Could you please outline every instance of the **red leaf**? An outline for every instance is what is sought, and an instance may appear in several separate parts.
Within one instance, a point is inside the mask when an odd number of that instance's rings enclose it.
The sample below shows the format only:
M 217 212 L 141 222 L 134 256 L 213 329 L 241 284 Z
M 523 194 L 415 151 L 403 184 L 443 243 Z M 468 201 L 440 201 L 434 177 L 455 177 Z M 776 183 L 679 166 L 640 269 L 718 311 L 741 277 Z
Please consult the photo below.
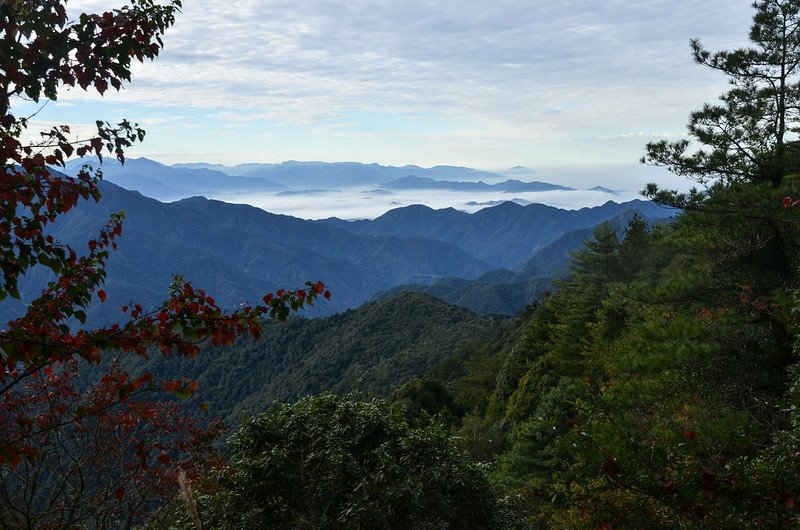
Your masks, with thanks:
M 179 390 L 181 386 L 180 381 L 165 381 L 162 383 L 162 387 L 165 391 L 169 392 L 173 392 Z
M 608 476 L 614 478 L 620 475 L 620 471 L 616 463 L 615 457 L 611 455 L 608 455 L 606 460 L 602 467 L 602 471 Z
M 125 495 L 125 489 L 124 487 L 120 487 L 114 491 L 114 497 L 119 501 L 123 500 L 123 499 Z
M 98 293 L 97 294 L 102 303 L 104 303 L 106 301 L 107 295 L 105 291 L 104 290 L 100 290 L 96 292 Z
M 156 460 L 160 463 L 164 465 L 169 465 L 173 462 L 172 461 L 169 455 L 162 453 L 156 457 Z
M 789 496 L 785 496 L 783 499 L 783 503 L 785 507 L 789 509 L 793 509 L 795 505 L 793 498 Z

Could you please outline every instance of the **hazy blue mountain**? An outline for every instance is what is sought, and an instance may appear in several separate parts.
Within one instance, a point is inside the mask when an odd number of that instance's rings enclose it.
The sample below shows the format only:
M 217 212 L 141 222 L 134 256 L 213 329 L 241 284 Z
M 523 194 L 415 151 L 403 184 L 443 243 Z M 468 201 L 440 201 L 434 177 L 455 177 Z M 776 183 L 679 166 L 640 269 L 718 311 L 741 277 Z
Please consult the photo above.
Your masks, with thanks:
M 166 204 L 102 181 L 102 200 L 97 204 L 83 202 L 54 226 L 53 234 L 61 241 L 72 244 L 79 250 L 84 249 L 87 240 L 95 236 L 113 212 L 126 211 L 126 220 L 118 251 L 111 254 L 108 265 L 107 303 L 93 308 L 89 315 L 97 320 L 108 321 L 117 315 L 116 308 L 133 300 L 149 306 L 163 299 L 173 273 L 182 273 L 196 285 L 207 289 L 221 304 L 230 307 L 245 301 L 258 301 L 264 292 L 282 288 L 302 287 L 306 280 L 324 280 L 333 293 L 332 301 L 320 303 L 312 314 L 327 314 L 360 305 L 378 292 L 402 283 L 428 283 L 442 277 L 454 275 L 474 278 L 490 270 L 491 266 L 449 243 L 412 237 L 362 236 L 333 227 L 282 215 L 275 215 L 250 206 L 229 204 L 197 197 Z M 48 278 L 43 273 L 35 272 L 26 276 L 25 293 L 30 298 L 39 291 Z M 7 320 L 20 310 L 19 303 L 0 303 L 0 318 Z
M 583 246 L 585 242 L 593 237 L 594 227 L 569 231 L 537 252 L 513 270 L 503 269 L 492 271 L 472 280 L 452 277 L 443 278 L 429 285 L 420 284 L 399 286 L 376 295 L 376 299 L 383 299 L 404 291 L 413 291 L 435 296 L 449 303 L 462 307 L 479 314 L 514 314 L 538 298 L 542 292 L 553 288 L 552 280 L 567 276 L 569 269 L 570 257 L 572 253 Z M 629 209 L 618 216 L 609 220 L 622 231 L 634 215 L 642 215 L 637 209 Z M 650 219 L 651 223 L 663 222 L 663 219 Z
M 424 178 L 435 179 L 442 179 L 455 177 L 466 178 L 499 178 L 501 176 L 472 169 L 453 166 L 438 166 L 428 169 L 417 166 L 396 167 L 377 164 L 363 164 L 352 162 L 337 162 L 333 163 L 315 162 L 300 162 L 292 161 L 279 164 L 269 164 L 244 173 L 245 176 L 266 178 L 287 186 L 300 187 L 323 187 L 372 186 L 413 174 Z
M 280 191 L 287 188 L 265 179 L 232 176 L 222 172 L 204 167 L 170 167 L 145 158 L 127 159 L 124 165 L 114 158 L 106 157 L 101 165 L 95 160 L 90 163 L 103 171 L 104 179 L 127 189 L 139 192 L 146 196 L 164 201 L 170 201 L 193 196 L 212 196 L 218 193 Z M 74 176 L 86 160 L 78 159 L 67 162 L 66 173 Z
M 458 181 L 440 180 L 412 175 L 408 175 L 399 179 L 382 184 L 382 188 L 393 190 L 434 189 L 454 191 L 481 192 L 495 192 L 499 191 L 508 193 L 554 191 L 564 191 L 573 190 L 573 188 L 542 182 L 524 182 L 517 180 L 508 180 L 494 184 L 488 184 L 482 181 L 473 182 L 469 181 Z
M 610 201 L 601 206 L 576 210 L 564 210 L 540 204 L 522 206 L 511 201 L 470 214 L 450 208 L 437 210 L 419 204 L 392 210 L 373 220 L 346 221 L 336 218 L 325 219 L 317 222 L 344 229 L 356 234 L 378 236 L 417 237 L 452 243 L 470 254 L 490 263 L 496 268 L 514 269 L 538 251 L 568 232 L 579 229 L 592 227 L 607 219 L 615 218 L 628 211 L 637 212 L 643 217 L 656 219 L 674 216 L 674 210 L 662 208 L 649 201 L 636 200 L 620 204 Z
M 137 191 L 148 197 L 167 202 L 194 196 L 204 196 L 210 198 L 225 198 L 233 194 L 262 193 L 273 194 L 277 197 L 315 195 L 354 187 L 384 195 L 400 190 L 428 190 L 517 193 L 542 191 L 573 190 L 567 187 L 543 182 L 524 182 L 520 180 L 502 180 L 501 175 L 458 166 L 438 166 L 427 168 L 412 165 L 399 167 L 348 162 L 334 163 L 289 161 L 278 164 L 262 164 L 254 163 L 226 166 L 218 164 L 190 163 L 169 166 L 144 158 L 131 158 L 122 166 L 116 159 L 106 158 L 101 166 L 106 180 L 129 190 Z M 86 160 L 79 159 L 68 162 L 67 173 L 74 176 Z
M 465 206 L 471 207 L 478 206 L 488 207 L 501 205 L 506 202 L 513 202 L 523 206 L 534 204 L 530 201 L 525 199 L 518 198 L 514 198 L 509 200 L 501 200 L 479 201 L 469 201 L 465 203 Z
M 596 186 L 591 188 L 587 191 L 596 191 L 610 194 L 614 195 L 618 194 L 623 190 L 616 190 L 601 186 Z
M 279 164 L 242 164 L 235 166 L 225 166 L 198 163 L 192 164 L 175 164 L 174 168 L 219 170 L 230 175 L 264 178 L 295 189 L 364 186 L 371 187 L 412 174 L 437 180 L 458 178 L 472 180 L 476 179 L 501 180 L 501 175 L 458 166 L 438 166 L 427 168 L 411 165 L 399 167 L 349 162 L 328 163 L 311 161 L 307 162 L 287 161 Z
M 540 297 L 541 293 L 552 288 L 552 279 L 536 279 L 521 281 L 514 281 L 514 272 L 503 269 L 489 276 L 470 281 L 460 278 L 445 278 L 430 285 L 414 284 L 399 286 L 377 294 L 375 300 L 383 300 L 405 292 L 417 292 L 438 298 L 448 303 L 482 315 L 513 315 Z

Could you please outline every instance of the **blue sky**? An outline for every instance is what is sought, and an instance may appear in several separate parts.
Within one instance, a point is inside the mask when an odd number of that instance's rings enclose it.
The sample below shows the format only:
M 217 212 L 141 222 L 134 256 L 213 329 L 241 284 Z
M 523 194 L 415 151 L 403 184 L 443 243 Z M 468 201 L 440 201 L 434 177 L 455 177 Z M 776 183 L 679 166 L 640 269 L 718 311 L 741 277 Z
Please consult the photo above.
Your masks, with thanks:
M 186 0 L 183 12 L 165 38 L 166 48 L 156 61 L 135 67 L 132 83 L 103 97 L 78 90 L 65 90 L 35 118 L 37 123 L 92 124 L 95 119 L 138 121 L 149 131 L 145 143 L 130 151 L 130 156 L 146 156 L 166 163 L 200 161 L 226 164 L 294 160 L 350 161 L 425 165 L 448 164 L 493 169 L 515 166 L 542 167 L 594 166 L 635 169 L 646 142 L 660 137 L 676 138 L 684 133 L 688 114 L 725 91 L 725 79 L 692 63 L 688 40 L 699 36 L 711 50 L 744 45 L 752 13 L 749 0 L 706 0 L 702 3 L 670 0 L 513 0 L 368 0 L 237 0 Z M 71 11 L 98 10 L 121 5 L 120 1 L 70 0 Z

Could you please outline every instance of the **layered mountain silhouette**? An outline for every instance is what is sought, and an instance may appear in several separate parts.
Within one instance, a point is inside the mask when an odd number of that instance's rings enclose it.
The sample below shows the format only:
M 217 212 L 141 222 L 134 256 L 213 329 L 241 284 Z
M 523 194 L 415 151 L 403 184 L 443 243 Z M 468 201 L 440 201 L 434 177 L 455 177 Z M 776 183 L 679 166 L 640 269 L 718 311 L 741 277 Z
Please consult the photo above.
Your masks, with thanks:
M 573 188 L 542 182 L 523 182 L 519 180 L 507 180 L 491 185 L 478 179 L 497 181 L 502 179 L 501 175 L 459 166 L 436 166 L 428 169 L 413 165 L 398 167 L 346 162 L 336 163 L 290 161 L 277 164 L 246 164 L 231 166 L 197 163 L 168 166 L 145 158 L 131 158 L 122 166 L 116 159 L 106 158 L 101 164 L 95 161 L 91 162 L 93 167 L 102 170 L 104 179 L 125 188 L 162 201 L 170 201 L 197 196 L 211 197 L 234 194 L 255 193 L 274 193 L 278 195 L 307 195 L 346 188 L 359 188 L 385 191 L 420 190 L 432 189 L 450 191 L 518 193 L 548 191 L 569 191 Z M 85 162 L 79 159 L 68 162 L 65 173 L 75 176 Z
M 554 191 L 571 191 L 575 189 L 567 187 L 538 181 L 526 182 L 511 179 L 495 184 L 488 184 L 482 181 L 458 181 L 440 180 L 424 177 L 409 175 L 382 185 L 382 188 L 393 190 L 431 189 L 455 191 L 486 192 L 498 191 L 508 193 Z
M 173 274 L 179 273 L 214 296 L 223 306 L 232 307 L 244 302 L 258 302 L 265 292 L 302 287 L 306 281 L 324 281 L 334 294 L 330 302 L 321 301 L 307 315 L 325 315 L 358 306 L 383 291 L 407 284 L 429 285 L 449 277 L 469 282 L 498 269 L 514 270 L 568 232 L 592 226 L 627 212 L 637 212 L 646 217 L 665 217 L 672 213 L 642 201 L 619 204 L 610 202 L 600 207 L 570 211 L 539 205 L 522 206 L 510 202 L 469 214 L 452 209 L 435 210 L 421 205 L 395 209 L 374 220 L 350 222 L 339 219 L 311 221 L 269 213 L 258 208 L 195 197 L 165 204 L 107 182 L 101 182 L 102 200 L 98 203 L 84 202 L 53 226 L 53 236 L 80 251 L 100 230 L 113 212 L 126 212 L 123 236 L 108 262 L 107 303 L 90 308 L 89 317 L 94 323 L 114 321 L 121 316 L 117 308 L 134 301 L 150 307 L 165 298 Z M 0 321 L 20 315 L 27 301 L 36 295 L 50 279 L 43 270 L 34 270 L 23 279 L 24 301 L 7 300 L 0 304 Z M 523 298 L 534 297 L 531 289 Z
M 381 184 L 402 178 L 410 175 L 439 180 L 464 179 L 470 180 L 479 179 L 500 180 L 501 176 L 497 174 L 459 166 L 437 166 L 426 168 L 414 165 L 399 166 L 385 166 L 375 163 L 369 164 L 350 162 L 337 162 L 333 163 L 315 162 L 288 161 L 278 164 L 243 164 L 235 166 L 227 166 L 197 163 L 191 164 L 175 164 L 172 168 L 209 169 L 232 175 L 263 178 L 294 188 L 315 188 L 346 187 Z
M 406 291 L 425 293 L 479 314 L 514 314 L 539 297 L 544 292 L 555 289 L 553 280 L 564 277 L 568 274 L 571 254 L 583 246 L 585 242 L 593 237 L 594 227 L 569 231 L 531 256 L 513 269 L 500 269 L 489 272 L 474 279 L 468 279 L 452 277 L 438 280 L 430 284 L 403 285 L 378 294 L 375 299 L 385 299 Z M 641 209 L 631 208 L 616 217 L 607 220 L 617 227 L 621 234 L 630 220 L 635 216 L 643 217 Z M 653 224 L 664 222 L 664 217 L 652 217 L 648 220 Z
M 272 214 L 250 206 L 229 204 L 198 197 L 165 204 L 106 182 L 101 182 L 102 200 L 97 204 L 84 202 L 54 225 L 53 236 L 81 251 L 90 237 L 94 238 L 113 212 L 125 211 L 126 219 L 118 250 L 108 259 L 107 304 L 91 308 L 89 315 L 96 321 L 109 321 L 117 317 L 116 309 L 132 300 L 150 306 L 165 298 L 173 273 L 179 273 L 214 295 L 220 304 L 231 307 L 246 301 L 257 302 L 263 294 L 281 288 L 300 288 L 309 280 L 323 280 L 334 294 L 330 302 L 321 303 L 311 314 L 327 314 L 359 305 L 379 291 L 403 283 L 429 282 L 453 274 L 475 277 L 492 269 L 492 265 L 470 255 L 452 244 L 420 238 L 401 238 L 390 236 L 365 236 L 287 216 Z M 42 271 L 34 271 L 24 278 L 23 290 L 28 300 L 38 293 L 49 278 Z M 12 301 L 0 303 L 0 317 L 7 321 L 25 306 Z
M 126 189 L 137 191 L 148 197 L 169 201 L 195 196 L 213 195 L 219 193 L 228 193 L 260 191 L 268 191 L 281 192 L 287 188 L 264 178 L 229 175 L 223 172 L 203 167 L 191 168 L 175 168 L 144 158 L 127 159 L 123 166 L 116 158 L 106 158 L 100 163 L 94 161 L 89 165 L 102 171 L 104 180 L 114 183 Z M 67 163 L 65 170 L 67 174 L 74 176 L 86 162 L 82 159 L 77 159 Z
M 451 208 L 435 210 L 426 206 L 416 205 L 392 210 L 373 220 L 345 221 L 334 217 L 316 222 L 324 225 L 337 227 L 358 235 L 406 237 L 417 237 L 450 243 L 497 268 L 515 268 L 538 251 L 571 231 L 595 226 L 605 220 L 615 218 L 627 212 L 636 213 L 645 218 L 656 219 L 674 216 L 676 211 L 660 207 L 649 201 L 634 200 L 620 204 L 610 201 L 601 206 L 576 210 L 565 210 L 540 204 L 521 205 L 514 202 L 507 202 L 470 214 Z

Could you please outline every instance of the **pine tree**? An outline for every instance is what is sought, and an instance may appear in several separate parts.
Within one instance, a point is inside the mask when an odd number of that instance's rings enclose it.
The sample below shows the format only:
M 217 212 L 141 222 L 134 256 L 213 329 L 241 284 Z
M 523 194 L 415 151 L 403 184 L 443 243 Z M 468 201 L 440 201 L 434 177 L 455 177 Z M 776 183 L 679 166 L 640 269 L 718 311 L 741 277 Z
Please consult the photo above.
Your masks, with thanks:
M 733 88 L 720 97 L 720 103 L 714 105 L 706 104 L 702 109 L 691 114 L 688 126 L 689 138 L 670 143 L 665 140 L 648 143 L 642 163 L 666 167 L 675 174 L 686 176 L 701 183 L 768 182 L 777 188 L 786 175 L 797 170 L 798 148 L 789 135 L 799 130 L 800 122 L 800 0 L 761 0 L 752 4 L 756 11 L 749 36 L 752 46 L 731 51 L 710 52 L 696 39 L 691 41 L 692 53 L 697 63 L 725 74 Z M 647 195 L 656 196 L 656 187 L 650 186 Z

